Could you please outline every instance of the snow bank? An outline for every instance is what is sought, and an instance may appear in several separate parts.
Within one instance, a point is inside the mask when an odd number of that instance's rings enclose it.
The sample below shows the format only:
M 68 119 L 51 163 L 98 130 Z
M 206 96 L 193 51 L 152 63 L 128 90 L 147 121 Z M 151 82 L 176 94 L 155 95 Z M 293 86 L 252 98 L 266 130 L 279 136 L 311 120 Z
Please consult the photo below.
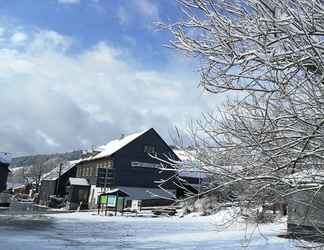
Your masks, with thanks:
M 211 216 L 197 216 L 197 214 L 192 214 L 182 218 L 176 217 L 153 217 L 150 212 L 143 213 L 141 217 L 129 216 L 116 216 L 109 217 L 99 216 L 92 212 L 85 212 L 47 215 L 51 224 L 45 224 L 37 228 L 32 223 L 29 228 L 18 228 L 10 225 L 4 226 L 0 224 L 0 235 L 1 249 L 30 250 L 38 249 L 47 250 L 56 250 L 60 249 L 77 250 L 86 250 L 127 249 L 131 250 L 140 249 L 169 249 L 179 250 L 184 249 L 188 250 L 237 249 L 241 249 L 248 245 L 248 249 L 260 249 L 264 250 L 285 249 L 290 249 L 294 246 L 288 240 L 276 237 L 285 230 L 285 223 L 269 224 L 256 227 L 255 225 L 238 222 L 233 224 L 229 227 L 220 229 L 217 225 L 223 222 L 226 218 L 231 217 L 231 213 L 236 212 L 231 209 L 227 209 Z

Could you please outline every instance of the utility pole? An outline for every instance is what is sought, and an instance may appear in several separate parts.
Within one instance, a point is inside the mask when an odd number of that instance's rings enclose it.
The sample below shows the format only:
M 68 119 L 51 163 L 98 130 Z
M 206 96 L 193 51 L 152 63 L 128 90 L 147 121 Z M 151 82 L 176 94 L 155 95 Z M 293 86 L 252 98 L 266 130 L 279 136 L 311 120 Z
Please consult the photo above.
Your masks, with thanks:
M 60 163 L 59 168 L 59 172 L 56 188 L 56 196 L 58 196 L 59 190 L 60 181 L 62 169 L 63 163 Z

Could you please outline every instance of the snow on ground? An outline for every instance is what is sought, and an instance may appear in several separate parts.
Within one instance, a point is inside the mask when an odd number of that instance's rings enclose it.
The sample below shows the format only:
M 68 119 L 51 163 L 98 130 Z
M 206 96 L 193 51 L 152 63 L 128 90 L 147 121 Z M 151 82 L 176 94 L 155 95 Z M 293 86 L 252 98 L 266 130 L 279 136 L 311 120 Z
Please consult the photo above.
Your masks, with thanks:
M 294 249 L 294 242 L 276 236 L 285 231 L 285 223 L 263 225 L 259 228 L 241 223 L 234 224 L 228 228 L 220 228 L 219 225 L 229 213 L 223 212 L 216 215 L 203 217 L 197 216 L 187 216 L 183 218 L 173 217 L 159 217 L 155 218 L 147 214 L 142 217 L 126 216 L 107 217 L 99 216 L 92 212 L 81 212 L 50 215 L 32 220 L 27 219 L 13 220 L 5 222 L 0 218 L 0 235 L 1 249 L 11 250 L 60 249 L 76 250 L 91 249 L 159 249 L 186 249 L 190 250 L 211 249 L 260 249 L 264 250 L 285 249 Z

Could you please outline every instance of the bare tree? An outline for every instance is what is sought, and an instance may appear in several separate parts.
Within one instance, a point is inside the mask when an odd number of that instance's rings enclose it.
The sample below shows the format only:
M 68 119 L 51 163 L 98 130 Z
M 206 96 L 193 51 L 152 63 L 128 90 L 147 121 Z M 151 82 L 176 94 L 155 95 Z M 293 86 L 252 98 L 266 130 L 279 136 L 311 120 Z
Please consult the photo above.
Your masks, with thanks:
M 41 179 L 44 173 L 46 173 L 44 164 L 40 163 L 37 163 L 33 165 L 29 168 L 28 175 L 30 182 L 35 189 L 36 194 L 37 193 L 39 192 L 39 188 L 41 183 Z
M 197 159 L 201 162 L 201 166 L 212 175 L 220 176 L 206 193 L 239 184 L 241 188 L 237 201 L 245 208 L 254 208 L 269 203 L 275 203 L 305 189 L 312 190 L 312 194 L 318 193 L 323 182 L 318 182 L 316 178 L 323 171 L 324 135 L 324 87 L 323 82 L 324 70 L 324 3 L 320 0 L 245 0 L 240 1 L 196 0 L 179 0 L 183 15 L 181 20 L 172 24 L 159 24 L 173 34 L 174 40 L 170 42 L 169 46 L 199 59 L 201 76 L 200 87 L 213 94 L 234 93 L 232 99 L 225 103 L 220 112 L 214 114 L 208 113 L 190 130 L 195 147 Z M 305 182 L 316 184 L 305 187 Z
M 182 21 L 169 25 L 161 24 L 171 31 L 175 39 L 171 42 L 171 46 L 186 52 L 199 58 L 202 62 L 201 73 L 201 84 L 208 92 L 219 93 L 230 90 L 267 93 L 282 92 L 290 82 L 300 81 L 300 74 L 307 74 L 300 83 L 304 81 L 311 81 L 314 76 L 323 71 L 323 60 L 322 56 L 323 46 L 322 37 L 324 33 L 323 23 L 324 7 L 320 0 L 276 0 L 272 1 L 266 0 L 225 1 L 213 0 L 180 0 L 184 16 Z

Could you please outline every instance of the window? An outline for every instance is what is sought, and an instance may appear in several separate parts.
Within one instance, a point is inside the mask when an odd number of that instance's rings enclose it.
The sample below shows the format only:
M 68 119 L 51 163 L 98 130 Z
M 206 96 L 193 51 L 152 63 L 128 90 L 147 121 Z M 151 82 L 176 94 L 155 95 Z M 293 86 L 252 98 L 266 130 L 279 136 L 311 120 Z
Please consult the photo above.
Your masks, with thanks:
M 99 168 L 98 171 L 97 177 L 97 181 L 96 186 L 98 187 L 102 187 L 106 186 L 113 185 L 114 182 L 113 171 L 112 169 L 103 168 Z
M 108 161 L 107 162 L 107 168 L 111 169 L 112 167 L 112 161 L 110 160 Z
M 157 152 L 155 150 L 155 146 L 151 145 L 145 145 L 144 148 L 144 152 L 150 154 Z

